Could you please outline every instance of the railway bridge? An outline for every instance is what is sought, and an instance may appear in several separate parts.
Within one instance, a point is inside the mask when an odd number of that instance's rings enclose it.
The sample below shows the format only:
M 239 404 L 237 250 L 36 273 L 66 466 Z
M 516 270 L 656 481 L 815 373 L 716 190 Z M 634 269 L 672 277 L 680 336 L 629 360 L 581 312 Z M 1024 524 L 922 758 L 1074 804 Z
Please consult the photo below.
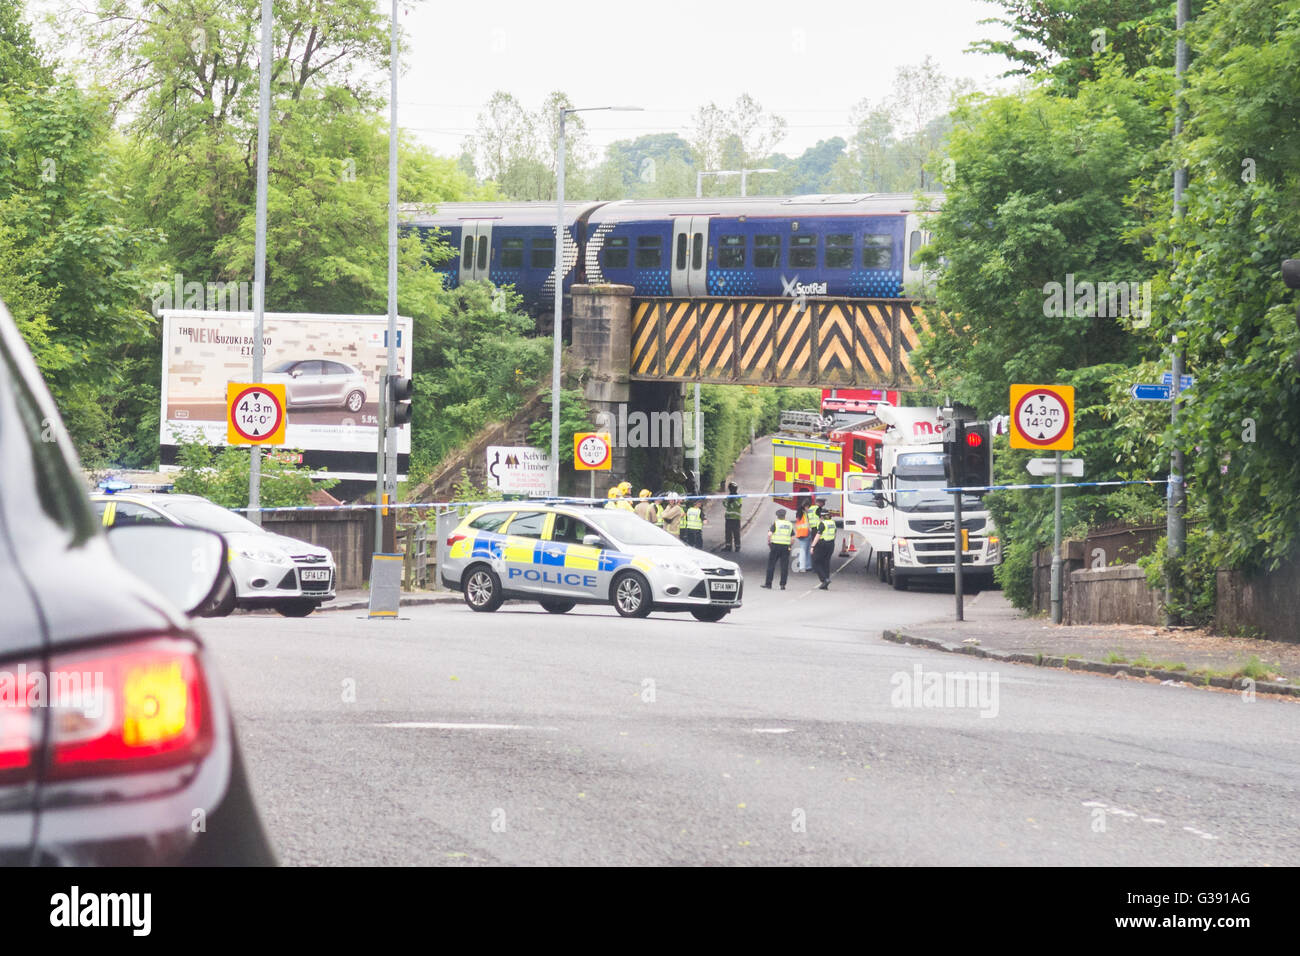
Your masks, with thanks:
M 925 321 L 914 300 L 808 296 L 767 298 L 729 297 L 634 297 L 630 285 L 574 285 L 572 291 L 570 360 L 588 371 L 583 380 L 584 395 L 597 414 L 604 413 L 614 420 L 632 410 L 649 413 L 684 410 L 683 383 L 912 389 L 918 385 L 910 359 Z M 612 475 L 627 474 L 629 448 L 616 446 Z

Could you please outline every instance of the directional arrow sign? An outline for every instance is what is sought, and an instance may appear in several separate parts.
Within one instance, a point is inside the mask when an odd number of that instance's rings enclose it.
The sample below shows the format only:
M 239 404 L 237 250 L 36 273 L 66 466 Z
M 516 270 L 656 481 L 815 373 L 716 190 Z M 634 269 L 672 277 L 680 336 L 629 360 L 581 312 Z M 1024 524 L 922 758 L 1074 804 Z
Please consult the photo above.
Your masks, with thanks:
M 1031 459 L 1027 464 L 1027 470 L 1032 475 L 1040 477 L 1054 477 L 1056 473 L 1056 460 L 1052 458 L 1044 458 L 1040 459 Z M 1062 476 L 1081 478 L 1084 474 L 1084 463 L 1082 459 L 1062 459 Z
M 1172 397 L 1172 385 L 1136 384 L 1130 387 L 1130 395 L 1136 400 L 1151 401 L 1170 401 Z
M 1180 378 L 1180 391 L 1188 390 L 1192 387 L 1194 380 L 1193 376 L 1189 375 L 1182 375 Z M 1173 387 L 1173 377 L 1172 372 L 1167 372 L 1162 375 L 1162 384 Z

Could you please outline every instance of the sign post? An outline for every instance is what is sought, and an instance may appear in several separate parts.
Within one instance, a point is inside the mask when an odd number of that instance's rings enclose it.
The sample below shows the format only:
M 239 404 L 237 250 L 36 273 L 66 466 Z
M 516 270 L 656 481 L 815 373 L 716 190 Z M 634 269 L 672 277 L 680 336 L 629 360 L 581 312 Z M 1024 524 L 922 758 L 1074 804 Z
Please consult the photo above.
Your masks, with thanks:
M 1062 452 L 1074 448 L 1074 391 L 1073 386 L 1014 384 L 1010 388 L 1011 422 L 1010 446 L 1014 448 L 1055 451 L 1054 526 L 1053 553 L 1051 569 L 1051 621 L 1058 625 L 1062 618 L 1062 586 L 1061 533 L 1062 487 L 1064 470 Z

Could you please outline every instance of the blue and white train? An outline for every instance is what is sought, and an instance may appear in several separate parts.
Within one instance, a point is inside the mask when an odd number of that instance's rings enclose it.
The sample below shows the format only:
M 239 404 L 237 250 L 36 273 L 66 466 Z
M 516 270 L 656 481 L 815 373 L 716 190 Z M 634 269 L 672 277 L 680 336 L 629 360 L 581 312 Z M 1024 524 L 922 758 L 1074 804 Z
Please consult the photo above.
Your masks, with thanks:
M 917 254 L 929 238 L 920 218 L 924 210 L 936 208 L 941 196 L 926 196 L 921 207 L 911 194 L 846 194 L 787 197 L 634 200 L 566 203 L 563 275 L 565 293 L 574 282 L 631 285 L 636 296 L 821 296 L 879 298 L 900 297 L 922 274 Z M 442 203 L 431 213 L 408 214 L 405 228 L 439 231 L 459 254 L 440 266 L 448 287 L 479 279 L 514 285 L 534 314 L 549 309 L 553 301 L 556 205 L 544 202 L 521 203 Z

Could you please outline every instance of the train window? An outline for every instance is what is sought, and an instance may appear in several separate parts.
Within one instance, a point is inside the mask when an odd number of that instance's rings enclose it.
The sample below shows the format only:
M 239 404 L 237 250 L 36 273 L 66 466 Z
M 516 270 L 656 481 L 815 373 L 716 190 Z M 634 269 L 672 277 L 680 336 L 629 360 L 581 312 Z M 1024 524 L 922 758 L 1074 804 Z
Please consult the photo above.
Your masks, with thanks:
M 891 269 L 893 265 L 892 257 L 893 249 L 893 237 L 886 234 L 869 234 L 863 236 L 863 259 L 862 264 L 864 269 Z
M 627 237 L 607 238 L 604 251 L 604 264 L 606 268 L 625 269 L 629 264 L 629 246 Z
M 489 245 L 487 236 L 483 235 L 478 237 L 478 243 L 477 270 L 485 270 L 488 268 L 488 259 Z
M 676 246 L 676 264 L 675 268 L 680 271 L 686 269 L 687 255 L 687 233 L 682 233 L 677 235 Z
M 701 268 L 703 264 L 703 255 L 704 241 L 702 233 L 696 232 L 693 237 L 692 256 L 692 269 L 697 270 Z
M 920 231 L 911 231 L 909 239 L 909 246 L 910 248 L 908 262 L 909 268 L 915 270 L 919 264 L 919 254 L 922 244 L 922 236 Z
M 824 258 L 826 268 L 845 269 L 852 267 L 853 253 L 853 234 L 829 234 L 826 239 Z
M 502 268 L 515 269 L 523 267 L 524 258 L 524 240 L 520 238 L 510 238 L 502 240 L 501 257 L 500 264 Z
M 720 268 L 744 268 L 746 256 L 746 237 L 742 235 L 724 235 L 719 237 L 718 264 Z M 763 237 L 775 239 L 779 242 L 779 237 Z
M 662 267 L 662 238 L 658 236 L 642 236 L 638 238 L 635 263 L 637 269 L 657 269 Z
M 754 239 L 754 268 L 776 268 L 780 266 L 781 252 L 781 237 L 777 235 L 757 235 Z
M 531 242 L 531 267 L 535 269 L 541 268 L 553 269 L 555 265 L 554 248 L 554 240 L 550 238 L 534 238 Z
M 791 268 L 816 268 L 817 237 L 813 235 L 792 236 L 789 257 L 789 264 Z
M 466 235 L 464 239 L 462 265 L 462 269 L 469 269 L 473 267 L 474 249 L 474 239 L 473 235 Z

